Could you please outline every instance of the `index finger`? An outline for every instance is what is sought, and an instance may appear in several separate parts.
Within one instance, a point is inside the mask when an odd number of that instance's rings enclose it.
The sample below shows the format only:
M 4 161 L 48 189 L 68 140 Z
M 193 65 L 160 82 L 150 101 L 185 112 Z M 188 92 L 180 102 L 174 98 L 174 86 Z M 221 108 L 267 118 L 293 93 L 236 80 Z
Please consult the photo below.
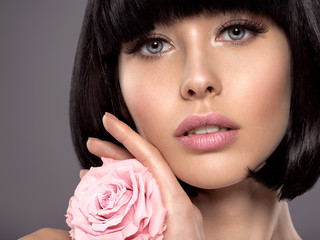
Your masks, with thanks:
M 133 158 L 133 156 L 125 149 L 111 142 L 105 141 L 95 138 L 90 137 L 87 142 L 87 147 L 90 152 L 95 155 L 99 157 L 103 157 L 121 160 Z
M 167 188 L 172 188 L 176 191 L 178 186 L 180 186 L 176 178 L 171 169 L 161 154 L 158 149 L 148 142 L 123 122 L 117 119 L 116 117 L 109 113 L 106 113 L 103 118 L 103 123 L 105 128 L 111 135 L 125 146 L 129 152 L 137 158 L 143 164 L 148 167 L 160 186 L 165 187 L 167 192 L 169 189 Z

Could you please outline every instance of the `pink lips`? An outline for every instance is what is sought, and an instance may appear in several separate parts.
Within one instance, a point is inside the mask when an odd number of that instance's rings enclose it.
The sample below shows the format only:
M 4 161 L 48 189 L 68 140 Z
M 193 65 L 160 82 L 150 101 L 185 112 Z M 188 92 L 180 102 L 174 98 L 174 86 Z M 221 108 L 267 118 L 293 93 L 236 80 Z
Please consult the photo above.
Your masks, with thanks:
M 177 138 L 178 142 L 187 148 L 192 150 L 199 151 L 217 150 L 218 149 L 226 146 L 232 142 L 236 137 L 238 133 L 239 127 L 229 119 L 221 115 L 214 113 L 209 113 L 204 115 L 192 115 L 183 120 L 180 124 L 175 132 L 174 136 Z M 188 132 L 200 127 L 204 127 L 205 126 L 218 126 L 222 128 L 228 128 L 228 131 L 219 131 L 211 133 L 203 134 L 197 134 L 188 136 L 184 134 Z

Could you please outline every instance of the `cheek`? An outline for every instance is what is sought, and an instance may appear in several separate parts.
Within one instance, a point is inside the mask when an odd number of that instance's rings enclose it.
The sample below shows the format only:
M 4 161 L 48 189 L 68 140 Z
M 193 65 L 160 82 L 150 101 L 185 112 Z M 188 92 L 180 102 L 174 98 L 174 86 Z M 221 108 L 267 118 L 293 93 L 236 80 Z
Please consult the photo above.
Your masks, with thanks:
M 252 108 L 256 113 L 256 119 L 252 118 L 256 123 L 263 122 L 267 125 L 278 125 L 278 127 L 286 127 L 288 119 L 290 104 L 290 96 L 291 92 L 290 87 L 290 57 L 289 48 L 284 40 L 282 46 L 281 43 L 279 49 L 265 49 L 265 55 L 261 56 L 259 61 L 257 61 L 252 68 L 251 73 L 249 70 L 250 86 L 247 86 L 247 89 L 251 88 L 251 91 L 243 91 L 248 96 L 243 96 L 252 102 Z
M 288 113 L 290 105 L 290 71 L 289 64 L 283 64 L 288 62 L 283 60 L 282 64 L 274 64 L 271 57 L 269 64 L 265 63 L 258 64 L 247 71 L 246 76 L 248 77 L 242 80 L 239 88 L 240 88 L 237 101 L 240 107 L 239 111 L 246 112 L 252 121 L 255 122 L 255 125 L 259 126 L 259 123 L 264 123 L 266 124 L 276 122 L 279 124 L 288 117 Z
M 162 97 L 174 94 L 173 88 L 164 83 L 164 79 L 166 79 L 163 74 L 157 71 L 161 67 L 154 68 L 154 71 L 144 71 L 145 69 L 138 64 L 131 64 L 125 63 L 126 68 L 120 70 L 120 83 L 125 102 L 136 125 L 138 133 L 151 142 L 153 141 L 148 136 L 154 135 L 155 131 L 161 131 L 166 129 L 161 129 L 166 124 L 161 122 L 170 111 L 164 111 L 172 106 L 168 97 Z
M 248 158 L 248 145 L 250 150 L 251 160 L 247 165 L 253 169 L 270 156 L 282 139 L 285 133 L 288 123 L 289 117 L 291 92 L 290 87 L 290 52 L 286 41 L 283 38 L 282 41 L 277 41 L 277 44 L 271 44 L 263 50 L 250 54 L 246 56 L 250 63 L 250 65 L 240 64 L 238 68 L 243 70 L 238 72 L 239 77 L 236 92 L 230 95 L 231 102 L 236 103 L 233 113 L 234 117 L 241 116 L 239 123 L 242 133 L 243 140 L 239 149 L 244 149 L 238 154 Z
M 139 133 L 144 136 L 143 130 L 142 130 L 141 126 L 145 126 L 149 121 L 147 120 L 155 118 L 154 114 L 152 110 L 155 103 L 157 101 L 151 92 L 149 92 L 145 85 L 141 84 L 129 84 L 130 79 L 124 78 L 128 82 L 121 86 L 125 101 Z

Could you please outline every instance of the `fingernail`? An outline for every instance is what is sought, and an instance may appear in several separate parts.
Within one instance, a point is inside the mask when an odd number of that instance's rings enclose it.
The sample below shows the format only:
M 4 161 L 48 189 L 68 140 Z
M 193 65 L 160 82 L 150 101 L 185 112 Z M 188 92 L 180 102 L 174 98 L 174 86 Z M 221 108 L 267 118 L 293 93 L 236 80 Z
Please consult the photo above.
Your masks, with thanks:
M 88 144 L 88 142 L 92 142 L 96 139 L 92 137 L 88 137 L 87 142 Z
M 105 113 L 105 117 L 109 118 L 110 119 L 117 120 L 119 119 L 112 114 L 107 112 Z
M 88 138 L 86 143 L 88 144 L 90 142 L 94 141 L 95 138 L 89 137 Z
M 85 175 L 87 171 L 85 169 L 81 169 L 79 175 L 80 179 L 82 179 Z

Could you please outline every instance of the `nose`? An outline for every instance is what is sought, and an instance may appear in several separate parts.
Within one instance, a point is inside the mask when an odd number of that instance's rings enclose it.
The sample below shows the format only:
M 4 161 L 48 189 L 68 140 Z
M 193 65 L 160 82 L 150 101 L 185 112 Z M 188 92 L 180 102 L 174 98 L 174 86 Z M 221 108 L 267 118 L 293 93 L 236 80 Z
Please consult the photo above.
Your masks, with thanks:
M 188 100 L 204 98 L 206 97 L 219 95 L 222 90 L 222 86 L 220 81 L 214 68 L 213 60 L 205 50 L 201 51 L 197 51 L 186 56 L 185 63 L 185 68 L 183 80 L 181 86 L 181 95 L 184 99 Z

